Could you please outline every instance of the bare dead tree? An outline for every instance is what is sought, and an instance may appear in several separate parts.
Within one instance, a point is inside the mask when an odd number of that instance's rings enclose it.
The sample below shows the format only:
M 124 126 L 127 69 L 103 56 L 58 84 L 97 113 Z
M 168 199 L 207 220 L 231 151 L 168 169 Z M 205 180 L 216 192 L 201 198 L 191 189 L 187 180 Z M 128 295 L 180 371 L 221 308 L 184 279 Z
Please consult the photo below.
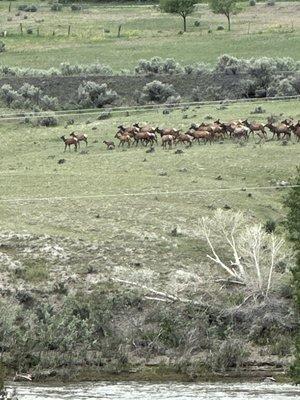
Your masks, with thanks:
M 221 210 L 217 210 L 212 218 L 204 217 L 199 221 L 199 228 L 200 234 L 206 241 L 213 255 L 207 254 L 208 259 L 220 267 L 226 274 L 231 282 L 236 284 L 245 286 L 252 292 L 258 292 L 264 296 L 268 296 L 273 284 L 275 266 L 281 262 L 290 258 L 291 254 L 287 248 L 283 239 L 278 237 L 274 234 L 267 234 L 260 224 L 253 224 L 240 212 L 235 213 Z

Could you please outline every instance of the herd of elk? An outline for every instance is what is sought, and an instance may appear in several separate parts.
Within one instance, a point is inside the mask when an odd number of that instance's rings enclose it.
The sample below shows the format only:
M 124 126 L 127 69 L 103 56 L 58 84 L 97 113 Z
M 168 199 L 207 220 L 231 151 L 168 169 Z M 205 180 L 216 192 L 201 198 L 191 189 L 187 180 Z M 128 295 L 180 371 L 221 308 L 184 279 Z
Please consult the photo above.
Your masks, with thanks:
M 253 122 L 249 122 L 247 119 L 227 122 L 221 122 L 219 119 L 211 123 L 203 123 L 198 124 L 192 123 L 188 130 L 182 133 L 180 129 L 170 128 L 161 128 L 148 125 L 141 126 L 137 123 L 127 127 L 123 125 L 119 125 L 115 138 L 119 140 L 119 147 L 126 144 L 129 148 L 132 145 L 138 146 L 140 144 L 144 146 L 158 144 L 157 135 L 161 136 L 161 144 L 163 148 L 172 148 L 173 145 L 184 144 L 191 147 L 194 142 L 200 144 L 201 142 L 205 144 L 230 138 L 240 140 L 248 140 L 250 134 L 257 135 L 260 140 L 267 140 L 268 136 L 266 128 L 273 134 L 272 139 L 277 138 L 277 140 L 290 140 L 293 134 L 297 141 L 300 141 L 300 121 L 294 121 L 290 119 L 286 119 L 276 124 L 268 119 L 267 124 Z M 87 135 L 83 133 L 78 133 L 72 132 L 69 138 L 61 137 L 65 145 L 65 149 L 74 145 L 75 152 L 79 146 L 82 140 L 88 145 Z M 102 141 L 106 145 L 108 150 L 115 149 L 115 144 L 111 141 Z

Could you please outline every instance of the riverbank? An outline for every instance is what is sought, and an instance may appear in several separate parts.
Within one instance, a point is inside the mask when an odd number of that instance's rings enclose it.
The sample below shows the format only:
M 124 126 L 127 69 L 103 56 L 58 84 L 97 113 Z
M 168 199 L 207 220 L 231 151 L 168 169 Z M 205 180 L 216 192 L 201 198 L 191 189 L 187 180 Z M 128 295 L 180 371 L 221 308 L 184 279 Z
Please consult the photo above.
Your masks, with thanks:
M 155 366 L 145 365 L 138 368 L 133 366 L 129 366 L 122 371 L 114 372 L 109 373 L 100 368 L 91 367 L 87 366 L 83 367 L 59 368 L 50 370 L 45 370 L 35 371 L 32 375 L 33 382 L 47 384 L 89 382 L 100 382 L 104 381 L 117 382 L 151 382 L 155 383 L 172 381 L 177 382 L 218 382 L 221 380 L 223 382 L 273 382 L 286 383 L 291 382 L 288 368 L 282 368 L 277 365 L 266 365 L 266 363 L 261 365 L 254 365 L 237 369 L 233 368 L 224 372 L 213 372 L 206 370 L 204 366 L 194 366 L 193 373 L 186 371 L 180 371 L 178 366 L 158 364 Z M 8 381 L 14 379 L 13 375 L 9 374 Z M 15 379 L 20 382 L 25 379 Z

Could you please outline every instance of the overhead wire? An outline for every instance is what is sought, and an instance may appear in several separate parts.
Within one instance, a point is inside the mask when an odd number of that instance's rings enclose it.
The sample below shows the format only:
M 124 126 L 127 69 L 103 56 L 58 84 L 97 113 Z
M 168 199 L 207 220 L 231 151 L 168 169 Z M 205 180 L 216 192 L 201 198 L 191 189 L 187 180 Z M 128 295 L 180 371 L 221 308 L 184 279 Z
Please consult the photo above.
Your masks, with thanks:
M 125 197 L 131 197 L 138 196 L 136 197 L 147 196 L 158 196 L 179 195 L 194 194 L 207 193 L 220 192 L 241 191 L 245 191 L 249 190 L 253 191 L 258 190 L 285 189 L 296 188 L 300 188 L 300 185 L 279 185 L 273 186 L 240 187 L 218 188 L 204 188 L 198 190 L 168 191 L 135 192 L 125 193 L 98 194 L 92 195 L 64 196 L 40 197 L 14 198 L 0 198 L 0 203 L 7 202 L 35 202 L 52 201 L 75 200 L 93 199 L 102 198 Z

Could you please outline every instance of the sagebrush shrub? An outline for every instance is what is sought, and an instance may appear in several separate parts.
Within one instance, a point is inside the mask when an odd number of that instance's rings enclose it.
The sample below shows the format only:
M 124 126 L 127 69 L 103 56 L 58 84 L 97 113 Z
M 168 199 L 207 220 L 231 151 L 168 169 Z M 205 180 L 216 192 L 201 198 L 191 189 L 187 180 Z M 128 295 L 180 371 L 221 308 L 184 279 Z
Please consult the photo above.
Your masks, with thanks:
M 231 368 L 238 368 L 243 365 L 246 360 L 248 356 L 248 353 L 245 347 L 245 343 L 238 339 L 227 339 L 220 344 L 219 348 L 214 351 L 211 356 L 209 363 L 210 368 L 214 371 L 225 371 Z
M 42 126 L 49 127 L 57 126 L 58 124 L 58 119 L 53 116 L 46 116 L 48 117 L 43 117 L 38 119 L 38 125 Z
M 195 101 L 202 101 L 204 100 L 204 96 L 202 88 L 201 88 L 198 86 L 192 90 L 192 100 Z
M 62 9 L 62 4 L 58 3 L 53 3 L 50 9 L 52 11 L 61 11 Z
M 53 110 L 58 107 L 58 99 L 54 98 L 44 95 L 41 89 L 32 85 L 26 83 L 17 90 L 15 90 L 8 84 L 3 85 L 0 90 L 0 96 L 7 106 L 11 108 L 18 109 L 34 109 Z
M 170 58 L 164 60 L 159 57 L 155 57 L 149 60 L 145 60 L 143 59 L 138 61 L 138 65 L 135 68 L 135 73 L 138 74 L 142 74 L 146 75 L 153 74 L 174 74 L 183 72 L 183 68 L 174 59 Z
M 150 82 L 143 87 L 140 99 L 143 102 L 152 102 L 163 103 L 168 101 L 172 96 L 178 97 L 178 93 L 174 89 L 173 85 L 165 83 L 163 83 L 157 80 Z
M 88 81 L 80 85 L 78 89 L 78 102 L 80 106 L 85 107 L 95 107 L 100 108 L 105 105 L 114 103 L 118 99 L 118 94 L 114 91 L 108 88 L 107 84 L 97 84 L 96 82 Z
M 272 82 L 268 88 L 267 92 L 267 96 L 270 97 L 277 97 L 294 96 L 298 94 L 300 94 L 299 93 L 294 85 L 294 80 L 291 78 L 285 78 L 281 80 L 276 79 Z
M 71 6 L 71 10 L 74 11 L 81 11 L 82 10 L 82 6 L 77 4 L 72 4 Z
M 19 5 L 18 8 L 19 11 L 31 12 L 35 12 L 37 11 L 37 7 L 34 5 L 30 5 L 22 4 L 24 5 Z
M 66 76 L 75 75 L 93 74 L 104 75 L 113 75 L 113 70 L 108 66 L 104 64 L 94 63 L 87 65 L 74 64 L 74 65 L 67 63 L 62 63 L 60 66 L 61 74 Z

